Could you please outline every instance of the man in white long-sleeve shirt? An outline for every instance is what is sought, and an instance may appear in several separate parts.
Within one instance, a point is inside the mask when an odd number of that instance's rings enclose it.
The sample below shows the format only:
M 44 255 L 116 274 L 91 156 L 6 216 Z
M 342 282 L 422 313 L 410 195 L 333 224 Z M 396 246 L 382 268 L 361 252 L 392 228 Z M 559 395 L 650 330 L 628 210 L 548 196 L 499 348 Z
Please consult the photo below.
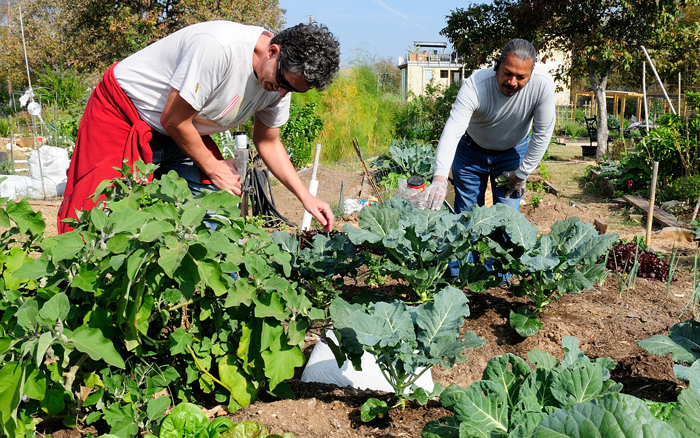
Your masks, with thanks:
M 440 208 L 447 194 L 447 178 L 451 167 L 455 190 L 455 213 L 470 209 L 474 202 L 483 207 L 487 181 L 490 177 L 494 201 L 507 204 L 518 210 L 520 200 L 525 191 L 526 178 L 535 170 L 547 149 L 555 124 L 554 80 L 546 71 L 535 67 L 537 52 L 530 42 L 520 39 L 513 39 L 505 45 L 495 67 L 480 70 L 471 75 L 462 85 L 438 144 L 436 155 L 434 177 L 427 194 L 429 207 L 435 210 Z M 506 184 L 498 185 L 495 178 L 503 174 L 508 179 Z

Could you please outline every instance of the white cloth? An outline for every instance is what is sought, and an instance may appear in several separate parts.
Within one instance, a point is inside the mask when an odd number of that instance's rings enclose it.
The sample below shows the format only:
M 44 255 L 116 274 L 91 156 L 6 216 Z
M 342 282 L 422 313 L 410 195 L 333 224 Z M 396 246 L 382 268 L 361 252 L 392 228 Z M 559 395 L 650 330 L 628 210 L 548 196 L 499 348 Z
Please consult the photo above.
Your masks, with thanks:
M 516 173 L 519 178 L 526 179 L 537 167 L 548 147 L 555 125 L 555 88 L 552 76 L 538 67 L 534 68 L 531 78 L 523 88 L 512 96 L 507 96 L 502 92 L 496 79 L 496 71 L 492 68 L 482 69 L 471 75 L 462 85 L 441 136 L 437 147 L 434 175 L 448 177 L 458 144 L 466 131 L 482 149 L 501 151 L 513 148 L 526 136 L 532 126 L 532 131 L 527 152 Z
M 161 124 L 160 119 L 170 88 L 179 90 L 180 96 L 199 112 L 194 121 L 195 128 L 202 135 L 225 131 L 245 122 L 254 114 L 268 127 L 275 128 L 282 126 L 288 119 L 291 92 L 281 99 L 276 91 L 268 92 L 261 85 L 253 70 L 253 50 L 264 28 L 244 25 L 227 21 L 211 21 L 188 26 L 158 41 L 125 59 L 116 66 L 114 72 L 118 83 L 134 104 L 141 118 L 161 133 L 167 134 Z
M 70 165 L 70 161 L 67 150 L 63 148 L 46 145 L 38 149 L 31 152 L 28 161 L 29 175 L 31 179 L 31 186 L 35 189 L 29 191 L 28 196 L 35 198 L 39 197 L 43 197 L 44 191 L 47 197 L 51 197 L 62 196 L 67 182 L 67 171 Z

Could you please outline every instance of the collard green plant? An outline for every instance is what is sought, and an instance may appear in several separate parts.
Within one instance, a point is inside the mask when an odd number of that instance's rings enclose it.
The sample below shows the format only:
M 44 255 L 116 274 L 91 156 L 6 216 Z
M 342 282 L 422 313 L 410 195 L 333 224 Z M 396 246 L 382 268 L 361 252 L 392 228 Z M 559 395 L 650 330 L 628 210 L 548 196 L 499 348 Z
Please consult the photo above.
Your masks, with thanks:
M 308 325 L 325 315 L 272 267 L 273 260 L 288 275 L 290 255 L 281 250 L 264 230 L 244 223 L 236 207 L 239 199 L 224 192 L 208 193 L 193 199 L 186 182 L 172 172 L 149 184 L 143 184 L 152 167 L 137 163 L 134 174 L 125 164 L 122 178 L 97 188 L 108 200 L 72 221 L 75 231 L 43 239 L 37 260 L 16 252 L 22 248 L 8 248 L 9 259 L 4 254 L 0 330 L 3 389 L 0 393 L 0 407 L 5 435 L 16 436 L 24 425 L 17 418 L 60 414 L 72 409 L 85 421 L 107 420 L 112 434 L 127 438 L 161 418 L 168 400 L 194 401 L 205 397 L 227 406 L 232 411 L 255 400 L 261 390 L 284 396 L 291 394 L 285 382 L 305 360 L 301 350 Z M 6 209 L 18 232 L 40 234 L 38 220 L 18 204 Z M 152 398 L 153 391 L 166 390 L 172 397 Z M 30 403 L 18 404 L 23 394 L 29 397 Z M 89 394 L 85 400 L 79 394 Z
M 427 402 L 428 395 L 421 389 L 412 389 L 413 385 L 423 373 L 428 372 L 433 365 L 441 364 L 447 370 L 456 363 L 465 361 L 468 356 L 463 352 L 482 346 L 485 341 L 469 330 L 460 337 L 460 330 L 465 317 L 469 316 L 468 300 L 462 291 L 448 286 L 434 296 L 434 301 L 410 308 L 400 301 L 380 302 L 367 305 L 348 303 L 341 298 L 336 298 L 330 306 L 330 314 L 339 343 L 339 348 L 331 338 L 327 338 L 340 367 L 348 357 L 358 370 L 363 351 L 369 351 L 376 359 L 382 373 L 393 389 L 399 401 L 397 405 L 403 406 L 406 398 Z M 382 412 L 374 401 L 370 401 L 374 410 L 373 415 Z M 371 409 L 369 405 L 365 410 L 370 414 Z M 365 415 L 366 419 L 372 419 L 371 415 Z
M 326 308 L 337 295 L 338 288 L 344 284 L 344 277 L 353 277 L 357 274 L 357 270 L 363 263 L 363 258 L 357 252 L 356 248 L 344 233 L 335 233 L 328 235 L 320 233 L 315 234 L 311 237 L 310 246 L 303 248 L 299 240 L 302 236 L 276 230 L 271 236 L 273 241 L 279 246 L 280 250 L 288 253 L 291 257 L 289 263 L 291 267 L 291 274 L 287 278 L 298 283 L 300 288 L 317 308 Z M 284 275 L 284 266 L 277 264 L 279 274 Z
M 527 296 L 534 302 L 534 310 L 519 308 L 517 312 L 511 312 L 511 325 L 523 337 L 535 335 L 542 326 L 537 316 L 546 306 L 566 293 L 578 293 L 585 289 L 590 289 L 607 274 L 605 264 L 597 262 L 618 240 L 618 234 L 599 234 L 592 224 L 583 222 L 577 217 L 572 217 L 562 221 L 557 221 L 552 225 L 550 233 L 539 236 L 533 246 L 528 240 L 522 248 L 526 251 L 518 259 L 508 258 L 507 264 L 510 270 L 518 273 L 519 282 L 510 287 L 515 296 Z
M 473 383 L 467 389 L 453 384 L 445 389 L 440 396 L 440 404 L 456 415 L 431 421 L 424 427 L 422 436 L 426 438 L 436 438 L 476 436 L 493 437 L 530 437 L 538 424 L 552 412 L 619 391 L 623 386 L 610 380 L 610 371 L 616 364 L 609 358 L 588 359 L 578 348 L 578 339 L 564 336 L 562 343 L 566 352 L 561 362 L 549 354 L 536 349 L 528 352 L 528 360 L 537 366 L 533 371 L 522 358 L 509 353 L 491 359 L 485 369 L 481 380 Z
M 677 363 L 673 369 L 676 378 L 683 380 L 688 380 L 688 367 L 679 363 L 685 363 L 691 365 L 700 361 L 700 322 L 693 320 L 689 320 L 677 324 L 670 328 L 668 335 L 664 335 L 658 334 L 642 340 L 638 340 L 637 343 L 641 348 L 653 354 L 661 356 L 665 356 L 670 353 L 673 361 Z
M 552 413 L 539 424 L 532 435 L 535 438 L 597 436 L 603 437 L 622 436 L 648 438 L 664 437 L 675 438 L 679 437 L 690 438 L 700 436 L 700 374 L 700 362 L 696 362 L 689 370 L 689 387 L 681 391 L 677 403 L 672 409 L 666 421 L 656 418 L 649 409 L 644 401 L 630 395 L 622 394 L 611 394 Z

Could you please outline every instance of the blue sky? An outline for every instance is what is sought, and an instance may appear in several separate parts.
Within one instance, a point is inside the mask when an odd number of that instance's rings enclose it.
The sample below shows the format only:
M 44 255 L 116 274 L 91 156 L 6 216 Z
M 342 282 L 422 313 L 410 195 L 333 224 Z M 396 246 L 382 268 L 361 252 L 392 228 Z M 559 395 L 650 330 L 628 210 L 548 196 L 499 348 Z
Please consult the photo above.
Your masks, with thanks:
M 396 62 L 397 57 L 406 56 L 407 48 L 413 45 L 413 41 L 432 41 L 447 42 L 446 38 L 439 35 L 439 31 L 446 26 L 446 16 L 457 7 L 466 8 L 470 4 L 443 0 L 422 1 L 416 0 L 279 0 L 280 7 L 287 10 L 285 17 L 287 22 L 286 27 L 303 22 L 308 23 L 310 15 L 315 20 L 328 26 L 341 43 L 341 61 L 346 63 L 353 59 L 355 53 L 358 49 L 383 58 L 390 57 Z

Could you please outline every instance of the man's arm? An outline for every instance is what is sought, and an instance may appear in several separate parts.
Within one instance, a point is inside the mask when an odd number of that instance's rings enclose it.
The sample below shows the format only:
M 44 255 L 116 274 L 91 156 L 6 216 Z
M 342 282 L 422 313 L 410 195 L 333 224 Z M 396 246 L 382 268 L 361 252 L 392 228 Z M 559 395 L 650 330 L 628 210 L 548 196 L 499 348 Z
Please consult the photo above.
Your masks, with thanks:
M 321 223 L 324 231 L 329 231 L 333 228 L 334 216 L 330 207 L 327 203 L 313 196 L 304 185 L 288 157 L 286 150 L 279 137 L 280 129 L 268 127 L 256 117 L 254 126 L 253 141 L 259 154 L 268 168 L 276 178 L 300 200 L 306 210 L 310 213 Z
M 219 160 L 211 154 L 204 144 L 200 135 L 193 124 L 193 120 L 197 113 L 195 109 L 179 95 L 179 90 L 171 88 L 160 120 L 162 126 L 186 155 L 190 157 L 198 168 L 207 175 L 214 185 L 220 189 L 240 196 L 241 192 L 240 176 L 233 165 L 231 160 Z

